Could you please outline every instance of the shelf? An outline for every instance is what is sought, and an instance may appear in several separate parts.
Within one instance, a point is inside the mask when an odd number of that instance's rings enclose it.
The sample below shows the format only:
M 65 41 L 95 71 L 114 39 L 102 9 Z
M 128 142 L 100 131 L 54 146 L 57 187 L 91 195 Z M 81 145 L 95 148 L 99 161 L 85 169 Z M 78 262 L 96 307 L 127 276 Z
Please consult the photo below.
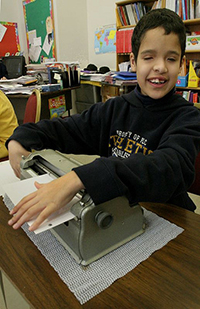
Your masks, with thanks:
M 195 26 L 200 25 L 200 18 L 196 18 L 198 19 L 193 19 L 183 20 L 183 24 L 184 22 L 185 26 L 190 26 L 188 27 L 193 26 L 191 27 Z M 132 28 L 133 28 L 137 25 L 128 25 L 126 26 L 117 26 L 117 30 L 121 29 Z
M 200 25 L 200 18 L 196 18 L 198 19 L 193 19 L 183 20 L 184 24 L 187 25 Z
M 127 1 L 122 1 L 116 2 L 117 7 L 118 6 L 121 6 L 136 2 L 139 2 L 138 0 L 125 0 Z M 141 1 L 141 2 L 152 3 L 153 5 L 154 1 L 154 0 L 153 1 L 151 0 L 145 0 Z
M 194 103 L 194 106 L 198 108 L 199 110 L 200 108 L 200 103 Z
M 176 86 L 176 89 L 186 90 L 187 92 L 187 90 L 190 91 L 188 90 L 200 91 L 200 87 L 180 87 Z
M 117 26 L 117 30 L 124 29 L 124 30 L 130 28 L 131 29 L 132 28 L 133 30 L 136 25 L 127 25 L 125 26 Z
M 200 50 L 186 50 L 185 53 L 200 53 Z
M 89 81 L 85 80 L 81 80 L 81 84 L 86 84 L 94 86 L 101 87 L 101 82 L 97 81 L 95 81 L 87 80 Z

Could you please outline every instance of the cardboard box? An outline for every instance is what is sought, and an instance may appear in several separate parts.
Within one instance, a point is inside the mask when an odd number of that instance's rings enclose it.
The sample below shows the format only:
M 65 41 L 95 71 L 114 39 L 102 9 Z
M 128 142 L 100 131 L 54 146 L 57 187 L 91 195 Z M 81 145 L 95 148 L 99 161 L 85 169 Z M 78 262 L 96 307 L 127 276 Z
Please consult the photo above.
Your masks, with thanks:
M 177 82 L 176 83 L 176 87 L 187 87 L 188 81 L 188 74 L 185 76 L 178 76 Z
M 200 35 L 195 35 L 197 36 L 187 36 L 186 41 L 186 51 L 193 50 L 200 50 Z
M 198 87 L 200 79 L 196 74 L 196 73 L 192 64 L 192 61 L 190 61 L 189 68 L 188 84 L 188 87 L 194 87 L 194 88 Z

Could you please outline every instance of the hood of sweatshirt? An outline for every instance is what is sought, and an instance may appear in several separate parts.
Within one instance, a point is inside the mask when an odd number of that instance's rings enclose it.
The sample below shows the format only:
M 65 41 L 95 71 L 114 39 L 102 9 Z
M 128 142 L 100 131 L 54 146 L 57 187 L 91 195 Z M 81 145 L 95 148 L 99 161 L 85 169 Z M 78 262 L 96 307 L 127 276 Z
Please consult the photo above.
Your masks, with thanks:
M 124 100 L 125 100 L 136 107 L 141 108 L 145 108 L 149 110 L 154 110 L 158 111 L 161 110 L 163 111 L 171 109 L 175 109 L 179 107 L 184 107 L 193 106 L 193 103 L 189 102 L 182 97 L 181 95 L 177 94 L 176 93 L 176 88 L 174 87 L 168 94 L 163 97 L 159 99 L 152 99 L 151 97 L 141 94 L 140 88 L 138 84 L 134 90 L 127 94 L 123 95 Z

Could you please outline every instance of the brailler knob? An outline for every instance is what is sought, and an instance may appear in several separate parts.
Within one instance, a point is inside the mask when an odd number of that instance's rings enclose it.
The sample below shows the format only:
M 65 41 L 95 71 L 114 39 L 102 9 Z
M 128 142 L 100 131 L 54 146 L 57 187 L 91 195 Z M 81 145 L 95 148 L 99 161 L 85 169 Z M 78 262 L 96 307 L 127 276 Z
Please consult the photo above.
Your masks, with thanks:
M 97 213 L 95 217 L 95 221 L 96 221 L 98 226 L 103 229 L 105 229 L 111 226 L 111 225 L 113 221 L 113 216 L 110 214 L 106 212 L 102 212 L 104 211 Z

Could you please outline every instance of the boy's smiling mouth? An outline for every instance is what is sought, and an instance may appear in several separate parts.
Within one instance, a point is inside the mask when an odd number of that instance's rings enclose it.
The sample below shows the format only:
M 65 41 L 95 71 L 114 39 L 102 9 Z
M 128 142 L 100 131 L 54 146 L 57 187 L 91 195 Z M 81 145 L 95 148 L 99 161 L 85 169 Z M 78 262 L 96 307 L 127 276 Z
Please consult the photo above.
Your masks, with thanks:
M 156 85 L 160 85 L 165 83 L 166 81 L 166 80 L 155 78 L 151 78 L 153 79 L 148 79 L 149 82 Z

